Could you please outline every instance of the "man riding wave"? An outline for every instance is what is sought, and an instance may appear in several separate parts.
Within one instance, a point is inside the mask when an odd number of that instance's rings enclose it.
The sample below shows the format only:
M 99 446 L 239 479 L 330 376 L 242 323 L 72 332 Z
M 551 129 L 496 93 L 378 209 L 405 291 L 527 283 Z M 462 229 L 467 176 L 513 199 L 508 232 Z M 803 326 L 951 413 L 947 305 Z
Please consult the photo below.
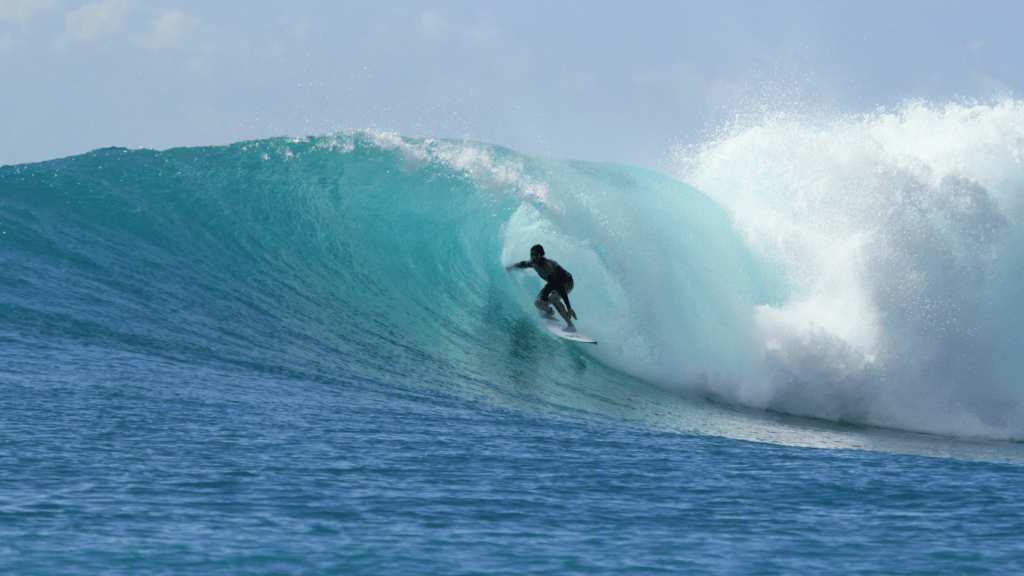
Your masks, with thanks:
M 561 316 L 567 323 L 567 327 L 562 330 L 566 332 L 577 332 L 572 320 L 577 317 L 571 306 L 568 295 L 574 285 L 572 275 L 563 268 L 555 261 L 544 257 L 545 252 L 541 245 L 537 244 L 530 249 L 530 261 L 524 261 L 508 266 L 506 270 L 529 268 L 533 268 L 546 283 L 538 295 L 535 305 L 549 317 L 553 317 L 553 313 L 549 304 L 553 305 Z M 564 298 L 565 306 L 561 302 Z

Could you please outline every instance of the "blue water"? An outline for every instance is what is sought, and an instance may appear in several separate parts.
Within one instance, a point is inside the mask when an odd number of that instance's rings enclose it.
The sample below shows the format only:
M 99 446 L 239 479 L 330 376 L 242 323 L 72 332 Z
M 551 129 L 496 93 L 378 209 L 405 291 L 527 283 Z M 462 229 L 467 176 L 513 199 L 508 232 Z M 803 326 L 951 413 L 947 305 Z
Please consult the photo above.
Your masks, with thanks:
M 912 211 L 879 199 L 856 226 L 830 213 L 831 189 L 794 208 L 777 189 L 800 181 L 806 150 L 789 160 L 790 184 L 761 175 L 766 205 L 737 200 L 743 186 L 728 184 L 763 157 L 762 132 L 738 130 L 698 151 L 682 151 L 679 178 L 628 166 L 535 158 L 483 143 L 408 139 L 372 131 L 163 151 L 106 149 L 66 159 L 0 168 L 0 570 L 12 574 L 550 574 L 1015 573 L 1024 569 L 1024 450 L 1016 351 L 1022 336 L 1006 326 L 1021 304 L 1007 281 L 1022 274 L 1015 256 L 1021 164 L 987 169 L 1005 178 L 892 176 L 879 190 L 918 190 Z M 601 342 L 589 348 L 554 338 L 538 323 L 531 302 L 541 283 L 532 273 L 505 273 L 537 241 L 574 274 L 579 328 Z M 857 268 L 831 272 L 852 281 L 820 284 L 822 255 L 793 247 L 824 229 L 836 235 L 814 246 L 843 252 Z M 904 226 L 929 226 L 931 243 L 896 244 L 898 218 Z M 880 236 L 864 239 L 876 220 L 880 202 L 890 224 Z M 922 201 L 949 195 L 970 194 L 970 203 Z M 970 339 L 955 363 L 944 350 Z M 919 282 L 911 296 L 893 291 L 910 280 Z M 969 284 L 987 298 L 957 297 Z M 828 297 L 847 303 L 837 321 Z M 804 142 L 799 126 L 779 129 Z M 857 120 L 869 129 L 890 119 Z

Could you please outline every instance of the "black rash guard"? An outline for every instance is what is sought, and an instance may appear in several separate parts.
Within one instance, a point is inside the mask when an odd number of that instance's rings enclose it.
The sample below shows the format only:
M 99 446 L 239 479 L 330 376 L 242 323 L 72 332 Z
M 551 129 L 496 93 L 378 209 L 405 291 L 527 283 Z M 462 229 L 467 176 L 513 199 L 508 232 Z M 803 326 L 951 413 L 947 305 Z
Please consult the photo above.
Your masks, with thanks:
M 551 291 L 557 291 L 566 304 L 568 309 L 572 309 L 568 296 L 574 285 L 572 275 L 559 265 L 556 261 L 541 257 L 536 260 L 522 261 L 512 266 L 516 268 L 534 268 L 538 275 L 547 282 L 537 299 L 547 302 Z

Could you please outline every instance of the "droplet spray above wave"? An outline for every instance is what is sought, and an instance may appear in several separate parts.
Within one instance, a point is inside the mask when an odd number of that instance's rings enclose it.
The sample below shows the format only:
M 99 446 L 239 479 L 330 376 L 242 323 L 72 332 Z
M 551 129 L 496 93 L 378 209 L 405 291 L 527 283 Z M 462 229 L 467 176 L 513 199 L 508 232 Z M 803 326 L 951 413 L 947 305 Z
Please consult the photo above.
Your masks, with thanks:
M 791 293 L 783 304 L 759 306 L 755 316 L 767 347 L 764 376 L 734 392 L 737 400 L 755 406 L 822 418 L 942 433 L 1023 438 L 1024 300 L 1019 289 L 1024 271 L 1021 210 L 1024 197 L 1024 103 L 1008 99 L 994 106 L 908 104 L 894 112 L 826 119 L 782 112 L 735 124 L 704 146 L 679 152 L 679 176 L 723 205 L 753 250 L 776 271 Z

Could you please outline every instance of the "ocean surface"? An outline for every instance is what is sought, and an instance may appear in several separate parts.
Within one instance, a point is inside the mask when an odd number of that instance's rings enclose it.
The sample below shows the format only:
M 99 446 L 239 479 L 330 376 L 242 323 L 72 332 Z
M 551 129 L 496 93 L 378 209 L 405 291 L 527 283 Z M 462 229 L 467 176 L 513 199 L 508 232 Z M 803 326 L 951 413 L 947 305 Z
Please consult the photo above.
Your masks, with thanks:
M 988 106 L 914 103 L 860 117 L 771 113 L 726 125 L 700 145 L 676 149 L 672 174 L 616 164 L 537 158 L 487 143 L 409 138 L 366 130 L 161 151 L 113 148 L 0 170 L 0 574 L 1012 574 L 1024 572 L 1024 105 L 1008 100 Z M 532 271 L 505 272 L 537 243 L 574 275 L 578 328 L 601 343 L 577 345 L 548 334 L 531 303 L 542 283 Z

